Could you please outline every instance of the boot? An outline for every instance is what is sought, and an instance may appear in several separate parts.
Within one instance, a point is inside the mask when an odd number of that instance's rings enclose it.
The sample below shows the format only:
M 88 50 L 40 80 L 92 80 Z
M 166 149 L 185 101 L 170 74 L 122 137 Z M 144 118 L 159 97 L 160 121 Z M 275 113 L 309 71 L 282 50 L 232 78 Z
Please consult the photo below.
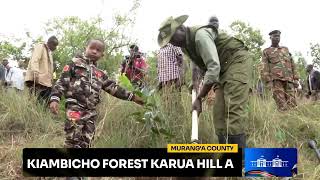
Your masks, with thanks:
M 229 144 L 238 144 L 238 148 L 245 148 L 246 146 L 246 139 L 245 134 L 241 134 L 237 135 L 229 135 L 228 138 Z
M 238 135 L 230 135 L 228 136 L 229 140 L 229 143 L 232 144 L 238 144 L 238 148 L 242 148 L 242 170 L 244 171 L 245 162 L 244 159 L 244 149 L 246 146 L 246 138 L 245 134 L 240 134 Z

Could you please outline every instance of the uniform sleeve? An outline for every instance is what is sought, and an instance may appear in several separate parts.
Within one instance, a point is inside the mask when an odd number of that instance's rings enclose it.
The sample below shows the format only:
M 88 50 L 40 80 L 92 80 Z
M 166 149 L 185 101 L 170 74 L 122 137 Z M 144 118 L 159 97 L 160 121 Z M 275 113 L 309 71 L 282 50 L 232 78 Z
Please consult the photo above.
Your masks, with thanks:
M 125 100 L 131 101 L 133 97 L 134 94 L 117 85 L 115 81 L 108 79 L 109 78 L 105 75 L 104 74 L 103 86 L 102 88 L 108 93 L 113 96 L 120 99 Z
M 267 55 L 265 51 L 263 51 L 262 56 L 262 72 L 261 72 L 263 80 L 266 82 L 268 82 L 272 80 L 271 75 L 269 64 Z
M 41 43 L 40 45 L 36 45 L 33 51 L 32 56 L 30 60 L 30 70 L 34 71 L 39 72 L 39 63 L 40 63 L 43 51 L 43 46 Z
M 204 76 L 204 84 L 208 85 L 213 84 L 219 82 L 220 66 L 219 58 L 218 55 L 215 43 L 214 44 L 215 35 L 203 29 L 200 29 L 196 34 L 195 42 L 196 46 L 196 50 L 203 60 L 203 61 L 206 66 L 207 70 Z
M 63 71 L 59 78 L 56 82 L 52 89 L 51 93 L 50 102 L 54 101 L 59 102 L 60 102 L 61 98 L 65 93 L 67 90 L 71 80 L 72 72 L 72 71 L 74 64 L 70 63 L 72 64 L 65 65 L 63 69 Z

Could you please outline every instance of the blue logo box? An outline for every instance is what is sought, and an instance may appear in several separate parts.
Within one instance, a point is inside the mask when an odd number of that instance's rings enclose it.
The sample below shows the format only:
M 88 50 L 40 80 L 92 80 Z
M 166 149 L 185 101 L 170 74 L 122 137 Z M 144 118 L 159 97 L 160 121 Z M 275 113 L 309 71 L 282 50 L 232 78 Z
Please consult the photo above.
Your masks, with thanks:
M 291 177 L 297 174 L 297 148 L 245 148 L 245 176 L 248 177 Z

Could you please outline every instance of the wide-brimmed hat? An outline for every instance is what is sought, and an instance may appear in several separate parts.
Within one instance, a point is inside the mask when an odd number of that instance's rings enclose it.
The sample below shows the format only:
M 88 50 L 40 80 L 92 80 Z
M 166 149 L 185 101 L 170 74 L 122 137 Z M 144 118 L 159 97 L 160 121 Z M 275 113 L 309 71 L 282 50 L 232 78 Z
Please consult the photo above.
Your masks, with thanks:
M 179 26 L 180 26 L 188 19 L 188 15 L 183 15 L 176 18 L 174 18 L 171 16 L 169 17 L 160 25 L 158 37 L 158 43 L 160 47 L 162 47 L 169 43 L 173 35 Z

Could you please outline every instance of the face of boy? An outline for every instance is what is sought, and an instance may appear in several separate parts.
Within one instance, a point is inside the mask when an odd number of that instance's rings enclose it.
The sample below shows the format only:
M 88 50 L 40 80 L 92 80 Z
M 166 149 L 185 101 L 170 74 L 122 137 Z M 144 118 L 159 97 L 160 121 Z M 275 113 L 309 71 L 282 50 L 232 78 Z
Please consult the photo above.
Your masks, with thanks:
M 104 44 L 101 42 L 97 40 L 92 40 L 88 45 L 86 49 L 86 56 L 92 60 L 95 61 L 99 60 L 102 56 L 103 57 L 104 48 Z

